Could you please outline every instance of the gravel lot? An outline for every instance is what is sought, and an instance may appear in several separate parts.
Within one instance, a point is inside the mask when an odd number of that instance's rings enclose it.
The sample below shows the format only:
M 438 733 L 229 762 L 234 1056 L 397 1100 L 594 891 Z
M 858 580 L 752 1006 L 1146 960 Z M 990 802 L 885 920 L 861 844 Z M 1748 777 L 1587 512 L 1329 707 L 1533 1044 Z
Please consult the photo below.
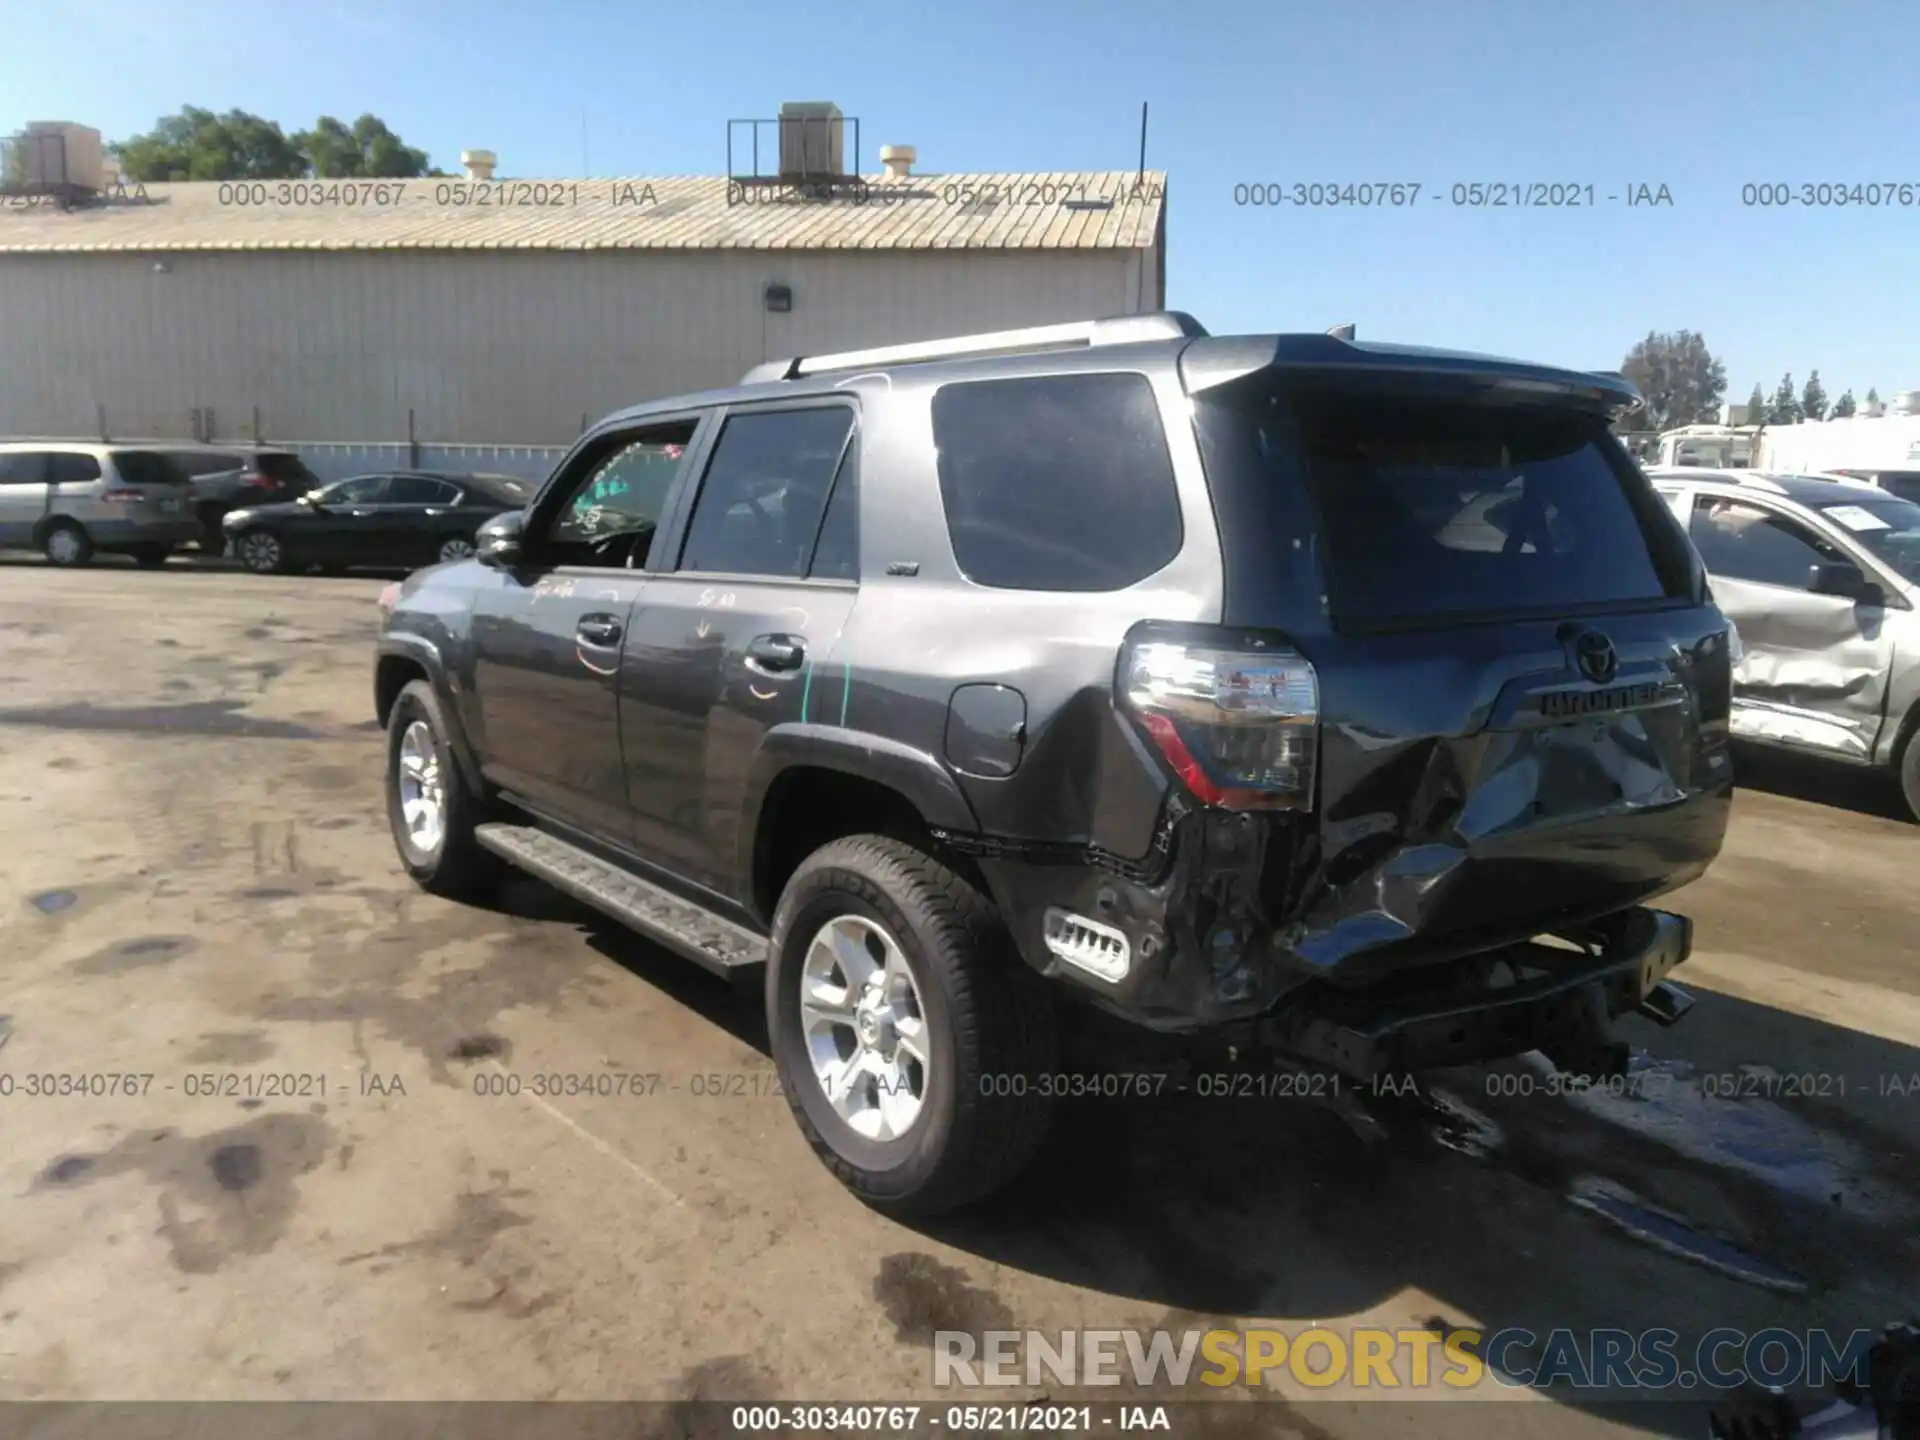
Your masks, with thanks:
M 602 923 L 530 880 L 508 887 L 494 911 L 417 894 L 396 868 L 380 800 L 381 739 L 369 718 L 376 579 L 266 579 L 179 563 L 152 574 L 108 562 L 82 573 L 0 563 L 0 1397 L 17 1399 L 929 1399 L 934 1329 L 1380 1323 L 1850 1330 L 1920 1311 L 1920 828 L 1897 819 L 1885 791 L 1850 775 L 1767 765 L 1739 798 L 1726 858 L 1673 904 L 1698 923 L 1699 955 L 1676 976 L 1701 1002 L 1670 1032 L 1635 1023 L 1639 1074 L 1666 1081 L 1637 1101 L 1490 1094 L 1486 1076 L 1447 1076 L 1453 1102 L 1387 1106 L 1378 1130 L 1289 1099 L 1075 1101 L 1040 1168 L 1018 1191 L 977 1214 L 917 1230 L 852 1201 L 813 1159 L 776 1094 L 756 1008 L 726 985 Z M 1470 1434 L 1704 1434 L 1650 1402 L 1622 1415 L 1565 1396 L 1471 1407 Z M 1264 1395 L 1265 1434 L 1430 1435 L 1403 1407 L 1362 1395 L 1317 1400 L 1288 1379 Z M 634 1094 L 540 1097 L 482 1093 L 540 1073 L 659 1076 Z M 29 1096 L 24 1077 L 42 1073 L 152 1076 L 139 1093 Z M 1711 1099 L 1701 1077 L 1816 1076 L 1812 1094 Z M 1514 1064 L 1505 1088 L 1524 1092 L 1541 1072 Z

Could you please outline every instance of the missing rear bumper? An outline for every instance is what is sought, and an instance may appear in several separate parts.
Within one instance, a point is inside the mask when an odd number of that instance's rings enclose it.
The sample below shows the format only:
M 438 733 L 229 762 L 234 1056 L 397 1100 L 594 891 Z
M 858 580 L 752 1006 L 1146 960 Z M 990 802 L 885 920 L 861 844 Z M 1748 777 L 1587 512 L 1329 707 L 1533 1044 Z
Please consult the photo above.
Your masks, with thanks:
M 1263 1039 L 1272 1046 L 1360 1079 L 1499 1059 L 1539 1048 L 1563 1069 L 1604 1074 L 1624 1063 L 1624 1048 L 1609 1038 L 1610 1021 L 1638 1010 L 1667 1025 L 1678 1021 L 1693 1004 L 1690 997 L 1663 979 L 1691 953 L 1691 921 L 1670 913 L 1638 908 L 1614 916 L 1581 940 L 1586 948 L 1568 949 L 1531 942 L 1485 958 L 1468 980 L 1457 975 L 1445 989 L 1394 991 L 1385 986 L 1345 992 L 1324 988 L 1303 996 L 1263 1025 Z M 1496 984 L 1488 974 L 1503 965 L 1510 980 Z

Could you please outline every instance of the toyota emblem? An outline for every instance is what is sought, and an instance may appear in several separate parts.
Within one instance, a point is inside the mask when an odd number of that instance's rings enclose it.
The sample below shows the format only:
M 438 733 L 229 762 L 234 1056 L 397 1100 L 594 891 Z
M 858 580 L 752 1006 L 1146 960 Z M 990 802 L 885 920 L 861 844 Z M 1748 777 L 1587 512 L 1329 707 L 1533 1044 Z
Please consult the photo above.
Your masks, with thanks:
M 1604 634 L 1588 630 L 1579 634 L 1575 642 L 1575 657 L 1580 672 L 1589 680 L 1597 684 L 1605 684 L 1613 678 L 1617 670 L 1618 658 L 1613 644 Z

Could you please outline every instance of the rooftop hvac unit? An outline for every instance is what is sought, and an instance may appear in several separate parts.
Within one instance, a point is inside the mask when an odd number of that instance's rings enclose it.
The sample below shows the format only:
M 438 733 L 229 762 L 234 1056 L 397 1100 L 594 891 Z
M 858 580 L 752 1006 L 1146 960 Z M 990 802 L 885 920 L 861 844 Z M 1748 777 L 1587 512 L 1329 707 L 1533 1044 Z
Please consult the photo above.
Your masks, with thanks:
M 1908 416 L 1920 414 L 1920 390 L 1902 392 L 1890 402 L 1886 412 L 1891 415 Z
M 0 169 L 0 183 L 9 193 L 69 195 L 83 192 L 97 195 L 105 186 L 105 156 L 101 131 L 68 122 L 32 122 L 7 142 L 4 167 Z
M 844 176 L 844 119 L 838 106 L 827 102 L 789 102 L 782 105 L 779 117 L 779 149 L 781 178 L 792 181 L 823 179 Z

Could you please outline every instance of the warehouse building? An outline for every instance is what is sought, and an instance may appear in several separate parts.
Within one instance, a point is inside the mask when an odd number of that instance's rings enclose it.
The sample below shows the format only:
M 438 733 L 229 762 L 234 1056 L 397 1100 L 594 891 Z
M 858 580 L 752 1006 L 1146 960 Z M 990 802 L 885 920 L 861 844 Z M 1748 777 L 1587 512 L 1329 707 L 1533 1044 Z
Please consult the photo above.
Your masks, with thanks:
M 766 358 L 1164 308 L 1164 176 L 1154 172 L 944 175 L 916 173 L 910 147 L 886 147 L 884 174 L 844 176 L 837 121 L 824 160 L 817 145 L 811 175 L 526 181 L 495 178 L 493 155 L 468 151 L 465 177 L 402 181 L 119 184 L 82 135 L 57 187 L 43 183 L 54 166 L 14 160 L 0 205 L 0 435 L 300 441 L 440 441 L 519 445 L 564 444 L 597 415 L 651 397 L 731 383 Z

